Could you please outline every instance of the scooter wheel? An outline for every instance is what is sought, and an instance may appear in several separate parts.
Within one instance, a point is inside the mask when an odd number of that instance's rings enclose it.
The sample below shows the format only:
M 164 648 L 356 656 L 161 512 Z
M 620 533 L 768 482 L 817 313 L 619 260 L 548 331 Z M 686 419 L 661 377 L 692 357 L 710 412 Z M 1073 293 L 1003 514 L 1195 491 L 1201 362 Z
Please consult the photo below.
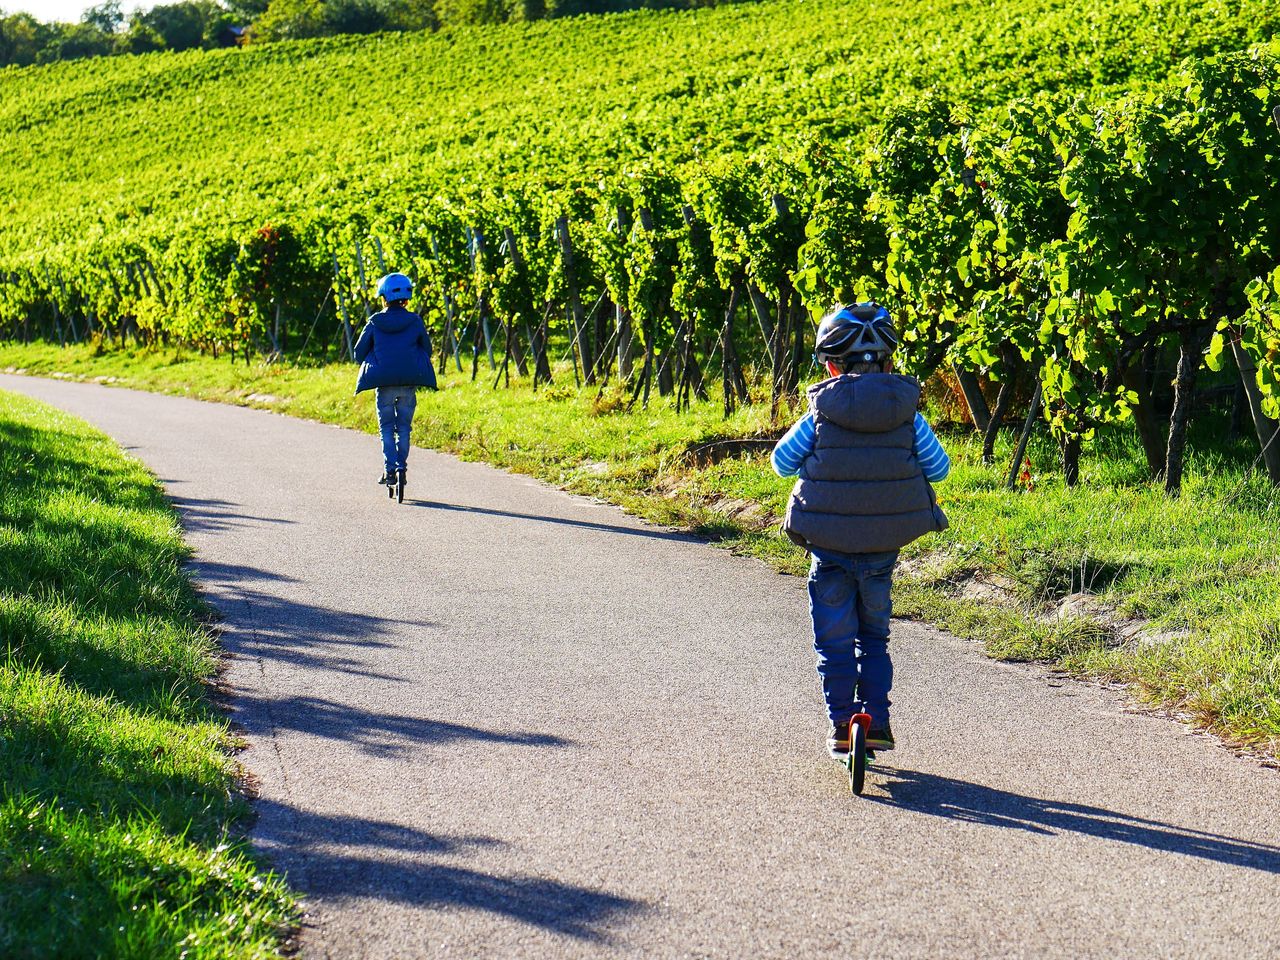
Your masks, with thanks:
M 853 795 L 861 795 L 864 789 L 867 759 L 866 738 L 866 731 L 861 723 L 853 722 L 850 731 L 851 737 L 849 759 L 850 786 Z

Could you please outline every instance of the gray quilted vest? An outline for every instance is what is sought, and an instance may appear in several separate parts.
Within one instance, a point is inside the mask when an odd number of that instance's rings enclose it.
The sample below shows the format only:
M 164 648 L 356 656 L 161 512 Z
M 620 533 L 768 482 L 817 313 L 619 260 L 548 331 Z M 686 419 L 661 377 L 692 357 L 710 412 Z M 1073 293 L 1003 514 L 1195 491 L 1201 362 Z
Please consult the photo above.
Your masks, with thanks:
M 944 530 L 949 524 L 920 468 L 914 449 L 914 420 L 921 390 L 915 379 L 895 374 L 843 375 L 811 386 L 808 393 L 816 428 L 815 450 L 805 461 L 792 492 L 783 528 L 789 537 L 804 548 L 856 554 L 897 550 L 925 534 Z

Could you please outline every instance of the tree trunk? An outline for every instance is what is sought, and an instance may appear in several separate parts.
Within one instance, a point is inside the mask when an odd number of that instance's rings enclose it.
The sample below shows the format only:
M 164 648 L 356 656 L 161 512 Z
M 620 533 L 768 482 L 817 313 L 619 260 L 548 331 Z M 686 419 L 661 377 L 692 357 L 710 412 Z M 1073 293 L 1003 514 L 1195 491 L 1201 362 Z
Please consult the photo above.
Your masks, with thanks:
M 616 348 L 618 373 L 620 379 L 624 381 L 631 379 L 633 371 L 633 338 L 630 313 L 623 304 L 615 304 L 615 324 L 617 340 Z
M 1165 465 L 1166 437 L 1161 423 L 1154 410 L 1154 398 L 1141 364 L 1132 364 L 1124 371 L 1123 380 L 1125 387 L 1137 395 L 1138 401 L 1133 410 L 1134 421 L 1136 426 L 1150 473 L 1153 478 L 1159 477 L 1163 472 Z
M 595 384 L 595 364 L 591 340 L 585 328 L 583 311 L 574 271 L 574 258 L 567 217 L 561 215 L 554 224 L 561 252 L 563 272 L 568 292 L 575 341 L 581 361 L 583 376 L 587 384 Z
M 539 353 L 539 346 L 529 323 L 528 318 L 522 311 L 521 321 L 530 350 L 534 354 L 535 382 L 540 378 L 549 379 L 549 375 L 543 376 L 546 363 L 545 353 Z M 503 227 L 503 233 L 509 259 L 522 285 L 524 285 L 525 270 L 524 263 L 514 232 L 508 227 Z M 528 373 L 523 352 L 516 336 L 514 318 L 509 318 L 506 327 L 506 351 L 509 356 L 514 351 L 518 372 L 523 378 Z
M 764 344 L 768 347 L 772 343 L 774 327 L 768 299 L 755 283 L 748 283 L 747 288 L 752 307 L 760 328 Z
M 721 331 L 722 379 L 724 407 L 724 414 L 726 418 L 732 414 L 736 405 L 738 378 L 743 377 L 737 358 L 733 335 L 732 323 L 741 293 L 741 283 L 736 283 L 731 287 L 729 299 Z
M 992 417 L 976 376 L 973 372 L 959 366 L 955 366 L 954 371 L 973 424 L 977 431 L 986 434 Z
M 1014 388 L 1011 378 L 1001 383 L 997 396 L 995 406 L 991 412 L 989 420 L 983 435 L 982 462 L 989 465 L 994 463 L 994 445 L 1005 415 L 1012 400 Z
M 1261 393 L 1256 381 L 1256 366 L 1253 360 L 1240 344 L 1238 331 L 1232 331 L 1231 340 L 1232 351 L 1246 396 L 1268 474 L 1273 483 L 1280 483 L 1280 442 L 1276 442 L 1279 425 L 1276 420 L 1267 417 L 1263 410 Z
M 1042 385 L 1038 382 L 1011 462 L 1006 484 L 1007 490 L 1014 490 L 1032 429 L 1036 419 L 1039 415 L 1042 401 Z
M 1202 358 L 1204 334 L 1198 327 L 1182 331 L 1179 338 L 1179 357 L 1175 382 L 1174 402 L 1170 420 L 1169 437 L 1165 460 L 1165 489 L 1168 494 L 1175 496 L 1179 493 L 1184 467 L 1184 454 L 1187 428 L 1191 418 L 1194 393 Z
M 1064 437 L 1061 445 L 1064 481 L 1065 485 L 1070 488 L 1076 486 L 1079 481 L 1079 462 L 1081 451 L 1081 439 L 1077 433 Z

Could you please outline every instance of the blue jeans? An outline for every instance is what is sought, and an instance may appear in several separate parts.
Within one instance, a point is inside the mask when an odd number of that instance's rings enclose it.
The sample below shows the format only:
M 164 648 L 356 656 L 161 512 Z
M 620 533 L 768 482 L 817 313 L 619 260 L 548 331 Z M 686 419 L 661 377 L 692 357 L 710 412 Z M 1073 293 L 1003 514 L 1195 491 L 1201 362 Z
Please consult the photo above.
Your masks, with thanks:
M 411 386 L 379 387 L 376 391 L 376 409 L 382 441 L 385 467 L 387 472 L 405 468 L 410 446 L 410 432 L 416 405 L 416 388 Z
M 808 585 L 818 664 L 828 714 L 833 723 L 843 722 L 864 709 L 871 717 L 873 728 L 888 723 L 893 670 L 887 648 L 890 630 L 892 576 L 899 553 L 891 552 L 851 555 L 814 552 Z

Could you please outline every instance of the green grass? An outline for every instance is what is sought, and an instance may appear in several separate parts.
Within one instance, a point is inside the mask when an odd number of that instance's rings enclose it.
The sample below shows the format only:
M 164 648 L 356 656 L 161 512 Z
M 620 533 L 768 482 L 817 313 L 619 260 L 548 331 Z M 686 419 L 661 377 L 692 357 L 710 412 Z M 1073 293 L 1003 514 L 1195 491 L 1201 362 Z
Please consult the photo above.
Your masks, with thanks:
M 896 609 L 984 643 L 991 656 L 1016 660 L 1041 660 L 1080 676 L 1130 683 L 1136 696 L 1193 718 L 1231 741 L 1280 753 L 1280 494 L 1252 466 L 1249 438 L 1225 439 L 1221 417 L 1205 417 L 1192 433 L 1189 468 L 1181 498 L 1172 500 L 1142 475 L 1136 439 L 1122 432 L 1101 438 L 1085 454 L 1080 487 L 1064 488 L 1050 439 L 1038 435 L 1029 450 L 1036 476 L 1033 489 L 1011 494 L 1003 489 L 1002 469 L 981 465 L 977 438 L 956 429 L 943 434 L 956 466 L 938 493 L 953 522 L 950 531 L 909 547 L 897 588 Z M 697 467 L 688 452 L 711 439 L 771 434 L 767 411 L 755 405 L 724 421 L 714 403 L 677 415 L 666 399 L 627 413 L 616 394 L 560 385 L 534 394 L 526 385 L 495 391 L 450 373 L 444 389 L 420 402 L 414 441 L 547 479 L 574 491 L 608 499 L 654 521 L 691 529 L 790 573 L 804 572 L 805 556 L 775 531 L 791 485 L 773 475 L 763 454 L 730 457 Z M 124 385 L 260 406 L 373 432 L 372 401 L 351 396 L 353 366 L 237 365 L 169 351 L 99 354 L 90 347 L 0 346 L 0 368 L 19 367 L 35 373 L 124 378 Z M 1113 623 L 1056 613 L 1063 598 L 1083 591 L 1124 618 L 1152 621 L 1146 634 L 1130 638 Z M 995 583 L 997 592 L 976 596 L 973 581 Z M 251 400 L 267 393 L 276 401 Z
M 173 513 L 153 477 L 108 439 L 75 419 L 23 398 L 0 392 L 0 829 L 0 957 L 271 957 L 293 918 L 291 900 L 281 881 L 255 864 L 241 835 L 249 810 L 228 751 L 235 745 L 225 720 L 205 695 L 215 667 L 213 642 L 202 623 L 203 609 L 181 565 L 187 554 Z

